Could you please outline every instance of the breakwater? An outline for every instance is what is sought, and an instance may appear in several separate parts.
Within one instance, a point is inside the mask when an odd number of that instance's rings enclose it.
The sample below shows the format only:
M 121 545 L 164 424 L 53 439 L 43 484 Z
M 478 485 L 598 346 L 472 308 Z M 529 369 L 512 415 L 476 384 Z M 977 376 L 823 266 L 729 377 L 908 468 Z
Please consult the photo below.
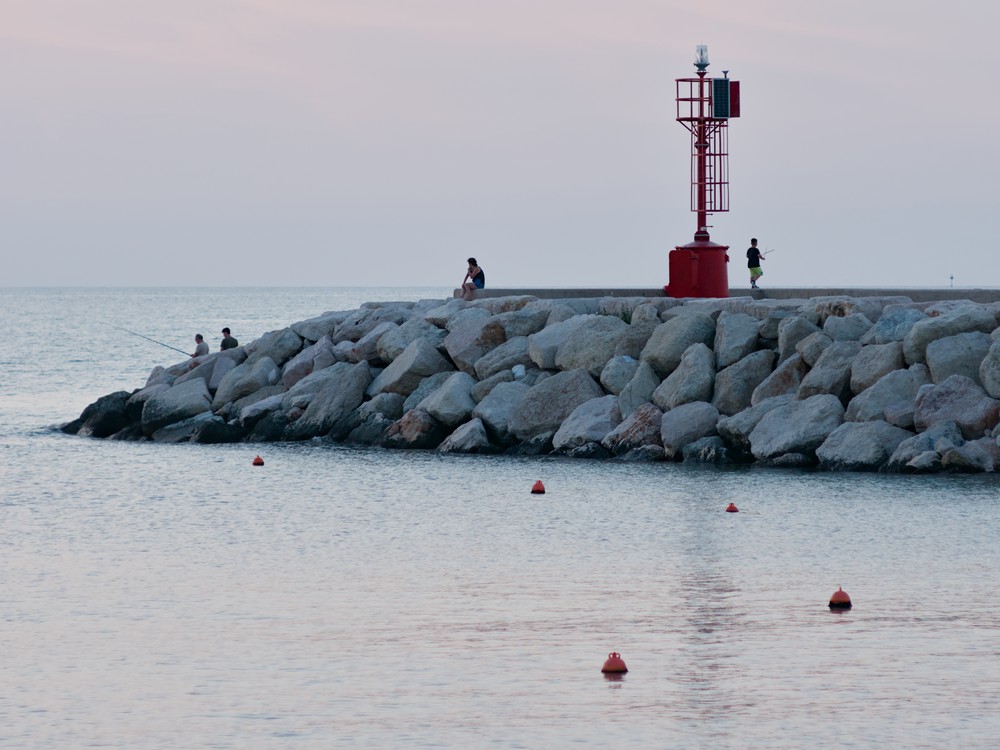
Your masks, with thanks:
M 1000 304 L 958 299 L 922 301 L 899 295 L 757 299 L 752 297 L 684 300 L 634 296 L 540 299 L 529 294 L 463 300 L 373 303 L 300 321 L 235 349 L 155 369 L 141 388 L 104 395 L 63 428 L 66 432 L 110 439 L 213 443 L 322 439 L 388 447 L 467 452 L 558 453 L 577 457 L 805 466 L 834 470 L 991 471 L 1000 463 L 997 423 L 1000 419 Z

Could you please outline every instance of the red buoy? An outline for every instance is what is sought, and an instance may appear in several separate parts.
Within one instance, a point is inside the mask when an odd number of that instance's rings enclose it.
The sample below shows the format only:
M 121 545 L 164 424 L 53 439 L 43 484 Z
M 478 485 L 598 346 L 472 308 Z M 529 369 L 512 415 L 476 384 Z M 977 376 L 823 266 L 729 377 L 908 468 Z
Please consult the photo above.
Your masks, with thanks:
M 629 672 L 624 662 L 619 653 L 615 652 L 611 652 L 601 668 L 602 673 L 619 674 Z
M 730 503 L 725 510 L 725 512 L 734 513 L 739 511 L 738 507 L 733 503 Z
M 258 455 L 252 460 L 252 465 L 257 466 L 263 466 L 264 464 L 264 460 Z
M 852 608 L 851 600 L 847 592 L 844 592 L 840 586 L 832 595 L 829 602 L 829 608 L 833 610 L 844 610 Z
M 537 480 L 534 484 L 531 490 L 531 494 L 545 494 L 545 488 L 541 480 Z

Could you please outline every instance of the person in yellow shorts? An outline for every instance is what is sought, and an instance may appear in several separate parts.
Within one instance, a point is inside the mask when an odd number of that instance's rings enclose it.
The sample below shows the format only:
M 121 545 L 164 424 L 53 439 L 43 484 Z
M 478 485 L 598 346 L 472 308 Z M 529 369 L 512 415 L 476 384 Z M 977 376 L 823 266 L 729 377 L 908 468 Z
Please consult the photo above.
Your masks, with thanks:
M 763 255 L 757 247 L 758 240 L 755 238 L 751 238 L 751 246 L 746 252 L 750 276 L 751 288 L 759 288 L 756 282 L 763 274 L 760 264 L 763 259 Z

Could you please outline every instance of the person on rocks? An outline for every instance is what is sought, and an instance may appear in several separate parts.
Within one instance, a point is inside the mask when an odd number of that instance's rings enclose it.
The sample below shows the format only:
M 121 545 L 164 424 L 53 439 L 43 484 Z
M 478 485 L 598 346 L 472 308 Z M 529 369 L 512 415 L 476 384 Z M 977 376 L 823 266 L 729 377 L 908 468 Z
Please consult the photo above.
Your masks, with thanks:
M 468 258 L 468 270 L 462 285 L 462 299 L 471 300 L 475 289 L 483 289 L 485 285 L 485 275 L 483 270 L 479 267 L 475 258 Z
M 231 335 L 230 328 L 226 327 L 221 330 L 223 337 L 221 341 L 220 351 L 224 351 L 230 349 L 238 347 L 239 343 L 237 339 Z
M 209 354 L 209 346 L 205 341 L 201 333 L 197 333 L 194 338 L 196 345 L 195 351 L 189 356 L 192 358 L 196 358 Z
M 764 257 L 757 246 L 758 240 L 752 237 L 750 246 L 746 253 L 748 260 L 748 265 L 750 276 L 751 288 L 755 289 L 759 288 L 756 282 L 763 274 L 760 264 Z

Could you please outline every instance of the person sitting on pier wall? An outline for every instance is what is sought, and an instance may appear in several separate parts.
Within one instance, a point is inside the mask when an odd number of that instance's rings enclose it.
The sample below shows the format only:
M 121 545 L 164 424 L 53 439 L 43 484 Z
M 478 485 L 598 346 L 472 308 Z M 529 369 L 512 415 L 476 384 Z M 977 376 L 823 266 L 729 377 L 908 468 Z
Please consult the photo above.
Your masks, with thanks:
M 479 267 L 475 258 L 468 258 L 468 270 L 462 285 L 462 298 L 468 300 L 472 300 L 473 292 L 477 289 L 483 289 L 485 285 L 485 275 L 483 270 Z

